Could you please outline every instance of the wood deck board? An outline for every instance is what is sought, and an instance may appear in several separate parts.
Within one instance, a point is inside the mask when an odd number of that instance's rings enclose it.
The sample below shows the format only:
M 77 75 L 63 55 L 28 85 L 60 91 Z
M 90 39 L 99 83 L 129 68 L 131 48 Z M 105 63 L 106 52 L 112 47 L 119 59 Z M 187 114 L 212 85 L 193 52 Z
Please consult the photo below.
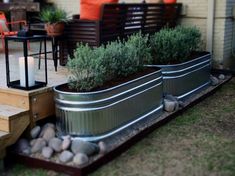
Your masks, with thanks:
M 8 146 L 14 144 L 25 130 L 28 126 L 30 123 L 30 118 L 28 114 L 26 114 L 20 117 L 21 118 L 17 118 L 15 119 L 10 121 L 11 138 L 8 141 Z
M 0 131 L 0 160 L 5 157 L 6 153 L 5 149 L 5 145 L 6 145 L 8 140 L 10 139 L 11 135 L 12 134 L 2 131 Z
M 2 131 L 0 131 L 0 138 L 4 137 L 8 135 L 9 135 L 9 133 Z
M 4 119 L 0 119 L 0 127 L 1 131 L 8 132 L 9 134 L 10 130 L 10 126 L 9 121 Z
M 0 149 L 2 145 L 3 145 L 5 144 L 1 142 L 3 142 L 8 139 L 10 139 L 8 138 L 12 135 L 8 132 L 2 131 L 0 129 Z
M 16 118 L 23 115 L 24 114 L 28 112 L 28 110 L 23 109 L 7 105 L 0 104 L 0 119 L 9 120 L 13 120 L 11 119 Z

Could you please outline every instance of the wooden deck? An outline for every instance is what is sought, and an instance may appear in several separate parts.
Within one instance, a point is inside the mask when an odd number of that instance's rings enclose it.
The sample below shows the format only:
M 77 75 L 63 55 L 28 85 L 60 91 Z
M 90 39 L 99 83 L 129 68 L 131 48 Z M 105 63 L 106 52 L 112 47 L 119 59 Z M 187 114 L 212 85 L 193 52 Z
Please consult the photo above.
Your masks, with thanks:
M 5 148 L 10 145 L 16 142 L 16 141 L 25 130 L 25 129 L 29 127 L 33 127 L 37 121 L 54 115 L 55 113 L 54 107 L 53 92 L 52 87 L 67 82 L 68 73 L 66 68 L 58 65 L 58 72 L 55 71 L 54 64 L 50 54 L 48 56 L 48 85 L 42 88 L 29 91 L 25 91 L 17 89 L 8 88 L 6 82 L 6 73 L 5 56 L 4 52 L 0 48 L 0 68 L 1 72 L 0 79 L 0 147 L 0 152 L 5 154 Z M 23 55 L 22 49 L 19 43 L 11 42 L 9 44 L 10 51 L 9 54 L 10 64 L 10 68 L 11 80 L 19 79 L 18 58 Z M 35 70 L 36 80 L 44 80 L 44 65 L 43 63 L 44 59 L 42 56 L 41 70 L 38 69 L 38 58 L 35 57 Z M 38 52 L 39 43 L 30 43 L 31 50 L 30 48 L 29 54 Z M 48 50 L 51 50 L 50 46 L 50 42 L 48 42 Z

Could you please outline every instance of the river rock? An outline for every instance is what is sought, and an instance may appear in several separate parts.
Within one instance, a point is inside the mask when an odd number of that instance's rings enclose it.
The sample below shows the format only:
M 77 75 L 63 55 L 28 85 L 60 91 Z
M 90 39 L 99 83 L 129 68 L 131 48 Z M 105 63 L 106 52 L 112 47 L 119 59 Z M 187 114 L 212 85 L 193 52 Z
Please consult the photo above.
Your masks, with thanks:
M 30 142 L 30 146 L 33 146 L 37 140 L 38 139 L 32 139 Z
M 22 152 L 25 150 L 30 148 L 30 145 L 27 139 L 21 138 L 21 140 L 20 138 L 16 144 L 16 151 L 21 153 Z
M 44 134 L 47 128 L 50 128 L 55 129 L 55 125 L 51 123 L 46 123 L 42 128 L 42 129 L 40 133 L 39 137 L 42 137 Z
M 61 147 L 62 145 L 62 140 L 58 138 L 53 138 L 49 140 L 48 146 L 50 147 L 57 152 L 59 152 L 63 149 Z
M 102 141 L 101 140 L 98 144 L 99 148 L 99 154 L 104 155 L 106 152 L 107 154 L 107 145 Z
M 98 145 L 93 143 L 80 140 L 73 140 L 71 145 L 71 149 L 74 154 L 81 153 L 83 153 L 89 156 L 94 154 L 98 152 L 99 152 L 99 148 Z
M 59 160 L 63 163 L 66 163 L 72 160 L 73 158 L 73 153 L 67 150 L 63 151 L 59 156 Z
M 33 146 L 32 145 L 31 151 L 32 153 L 41 152 L 42 148 L 46 146 L 46 141 L 42 138 L 38 138 Z
M 210 78 L 212 87 L 213 86 L 215 86 L 219 84 L 219 82 L 218 78 L 215 77 L 211 75 Z
M 45 130 L 43 136 L 41 137 L 47 141 L 47 142 L 51 139 L 55 137 L 55 129 L 50 127 L 47 127 Z
M 50 127 L 55 129 L 55 124 L 51 123 L 47 123 L 42 127 L 45 128 Z
M 171 101 L 176 101 L 177 102 L 178 101 L 177 97 L 174 96 L 170 94 L 166 94 L 165 97 L 165 99 L 167 99 Z
M 66 150 L 70 147 L 71 143 L 71 137 L 69 136 L 67 136 L 63 138 L 62 147 L 61 146 L 62 150 Z
M 168 112 L 173 112 L 175 110 L 176 106 L 176 102 L 175 101 L 171 101 L 167 99 L 164 99 L 164 110 Z
M 179 108 L 180 107 L 179 102 L 177 98 L 178 97 L 172 96 L 174 95 L 167 94 L 166 96 L 165 94 L 165 99 L 170 101 L 175 102 L 174 112 L 175 110 L 176 112 Z M 172 112 L 171 110 L 170 112 Z
M 73 161 L 73 163 L 77 165 L 83 165 L 88 163 L 89 161 L 89 159 L 87 155 L 83 153 L 78 153 L 74 156 Z
M 33 139 L 37 137 L 39 135 L 41 128 L 40 126 L 35 126 L 30 132 L 30 134 Z
M 51 157 L 53 153 L 53 149 L 50 147 L 43 147 L 42 152 L 43 157 L 47 158 L 47 159 L 51 158 Z
M 225 75 L 224 74 L 220 74 L 218 78 L 221 80 L 224 80 L 225 79 Z
M 26 148 L 28 149 L 25 149 L 21 152 L 26 155 L 30 155 L 31 153 L 31 148 Z

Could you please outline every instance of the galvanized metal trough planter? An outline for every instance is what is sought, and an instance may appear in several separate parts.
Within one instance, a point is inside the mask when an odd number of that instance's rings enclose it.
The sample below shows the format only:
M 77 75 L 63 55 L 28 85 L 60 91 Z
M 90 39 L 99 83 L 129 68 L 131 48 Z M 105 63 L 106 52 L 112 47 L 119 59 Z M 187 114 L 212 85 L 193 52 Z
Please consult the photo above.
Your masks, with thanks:
M 162 111 L 162 98 L 163 94 L 162 89 L 162 74 L 160 69 L 156 67 L 156 71 L 114 87 L 99 91 L 82 93 L 78 92 L 69 92 L 61 91 L 60 88 L 62 85 L 54 87 L 56 110 L 56 124 L 58 132 L 60 136 L 66 135 L 70 135 L 75 138 L 80 138 L 87 141 L 97 141 L 113 135 L 121 131 L 131 125 L 142 120 L 146 119 L 151 116 L 159 116 Z
M 208 52 L 204 52 L 204 54 L 200 57 L 194 59 L 180 64 L 168 65 L 150 65 L 150 67 L 159 67 L 162 69 L 163 79 L 163 90 L 164 94 L 170 94 L 177 97 L 179 101 L 180 100 L 184 100 L 191 96 L 191 95 L 199 92 L 207 87 L 210 83 L 211 61 L 211 54 Z

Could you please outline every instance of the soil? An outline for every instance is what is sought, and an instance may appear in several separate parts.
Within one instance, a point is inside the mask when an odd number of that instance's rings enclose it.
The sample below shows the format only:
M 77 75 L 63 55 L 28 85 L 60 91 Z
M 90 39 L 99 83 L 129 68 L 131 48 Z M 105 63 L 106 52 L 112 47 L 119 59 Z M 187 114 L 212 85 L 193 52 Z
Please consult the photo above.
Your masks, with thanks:
M 133 74 L 128 76 L 129 77 L 118 77 L 112 80 L 110 80 L 106 82 L 101 86 L 95 88 L 88 91 L 82 90 L 70 89 L 68 86 L 68 84 L 59 85 L 57 89 L 62 91 L 69 92 L 86 92 L 99 91 L 107 89 L 118 85 L 135 79 L 140 77 L 154 72 L 160 69 L 156 68 L 152 68 L 146 67 L 143 71 L 139 72 Z

